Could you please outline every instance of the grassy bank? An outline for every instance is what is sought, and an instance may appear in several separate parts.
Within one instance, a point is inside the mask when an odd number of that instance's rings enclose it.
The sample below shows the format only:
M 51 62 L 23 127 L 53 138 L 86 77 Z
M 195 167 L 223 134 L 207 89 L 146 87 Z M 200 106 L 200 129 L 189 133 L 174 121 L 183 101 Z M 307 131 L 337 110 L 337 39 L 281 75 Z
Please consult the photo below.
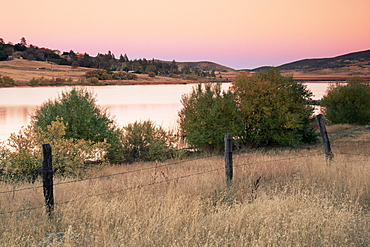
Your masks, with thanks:
M 222 156 L 202 157 L 180 161 L 169 161 L 165 163 L 144 163 L 127 166 L 118 166 L 106 168 L 93 174 L 94 179 L 84 181 L 56 178 L 54 187 L 56 204 L 54 220 L 49 220 L 44 212 L 41 182 L 34 184 L 0 184 L 0 192 L 30 188 L 30 189 L 0 194 L 0 213 L 30 208 L 36 209 L 0 214 L 0 246 L 35 246 L 46 234 L 56 232 L 66 232 L 65 242 L 53 246 L 368 246 L 370 242 L 370 165 L 369 161 L 370 131 L 364 126 L 327 126 L 332 143 L 332 150 L 335 156 L 330 166 L 326 164 L 321 145 L 308 146 L 295 150 L 262 150 L 234 154 L 234 182 L 232 188 L 226 188 L 225 183 L 224 161 Z

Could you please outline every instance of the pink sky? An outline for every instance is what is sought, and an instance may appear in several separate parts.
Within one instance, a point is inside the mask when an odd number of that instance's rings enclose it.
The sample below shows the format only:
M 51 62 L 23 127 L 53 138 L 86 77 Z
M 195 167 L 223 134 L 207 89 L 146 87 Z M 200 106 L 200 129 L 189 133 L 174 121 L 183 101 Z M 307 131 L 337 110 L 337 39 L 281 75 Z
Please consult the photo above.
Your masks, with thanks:
M 0 36 L 6 42 L 18 43 L 23 36 L 29 44 L 65 51 L 86 52 L 94 57 L 98 53 L 107 53 L 109 49 L 117 56 L 126 53 L 130 59 L 139 58 L 185 61 L 211 61 L 237 69 L 257 67 L 267 65 L 277 65 L 305 58 L 328 57 L 340 55 L 352 52 L 370 49 L 370 0 L 308 0 L 304 1 L 292 0 L 230 0 L 226 1 L 216 0 L 132 0 L 72 0 L 55 1 L 45 0 L 2 0 L 0 20 Z

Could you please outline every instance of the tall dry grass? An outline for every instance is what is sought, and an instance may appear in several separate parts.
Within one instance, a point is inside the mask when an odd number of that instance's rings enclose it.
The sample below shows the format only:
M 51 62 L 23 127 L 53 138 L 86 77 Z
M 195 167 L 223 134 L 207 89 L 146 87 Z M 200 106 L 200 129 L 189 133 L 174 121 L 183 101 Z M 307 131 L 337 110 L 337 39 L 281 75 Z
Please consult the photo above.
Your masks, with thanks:
M 329 167 L 326 163 L 321 146 L 312 146 L 308 149 L 277 151 L 257 151 L 238 154 L 234 155 L 234 178 L 232 187 L 226 188 L 223 156 L 219 156 L 182 161 L 176 164 L 168 163 L 148 163 L 110 167 L 97 172 L 93 177 L 126 172 L 124 174 L 79 182 L 54 185 L 56 203 L 54 220 L 49 220 L 44 212 L 42 192 L 41 188 L 0 194 L 0 213 L 32 207 L 40 207 L 36 209 L 0 215 L 0 246 L 36 246 L 45 234 L 56 232 L 66 232 L 65 241 L 51 246 L 370 246 L 370 189 L 369 134 L 352 136 L 352 141 L 343 133 L 347 127 L 342 127 L 333 145 L 334 159 Z M 26 184 L 13 185 L 1 183 L 0 191 L 41 186 L 39 182 L 34 185 Z M 74 179 L 55 178 L 55 183 L 67 182 Z

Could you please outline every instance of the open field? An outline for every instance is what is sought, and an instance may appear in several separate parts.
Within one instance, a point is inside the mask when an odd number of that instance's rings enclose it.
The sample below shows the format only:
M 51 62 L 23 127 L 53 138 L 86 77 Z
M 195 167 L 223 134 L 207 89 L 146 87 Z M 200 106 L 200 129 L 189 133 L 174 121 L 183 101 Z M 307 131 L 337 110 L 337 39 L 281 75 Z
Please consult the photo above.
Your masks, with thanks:
M 70 66 L 62 65 L 58 65 L 41 61 L 30 61 L 23 59 L 15 59 L 10 61 L 0 61 L 0 75 L 4 76 L 8 76 L 14 79 L 17 86 L 27 86 L 29 81 L 33 78 L 40 78 L 42 77 L 48 79 L 56 78 L 67 79 L 71 78 L 74 84 L 78 84 L 87 71 L 93 70 L 95 69 L 80 67 L 74 69 Z M 152 78 L 145 74 L 137 74 L 138 78 L 137 80 L 117 80 L 101 81 L 100 85 L 138 85 L 153 84 L 151 85 L 160 84 L 184 84 L 195 83 L 199 81 L 183 80 L 183 79 L 158 76 Z
M 40 77 L 49 78 L 65 78 L 63 79 L 71 78 L 76 81 L 88 71 L 92 69 L 80 67 L 76 69 L 72 69 L 71 66 L 63 66 L 41 61 L 30 61 L 22 59 L 15 59 L 10 61 L 0 61 L 0 74 L 4 76 L 8 76 L 14 79 L 17 85 L 23 86 L 27 84 L 32 78 L 42 78 Z
M 51 246 L 370 246 L 370 149 L 370 130 L 363 126 L 335 125 L 327 127 L 335 157 L 330 166 L 326 165 L 321 144 L 305 146 L 292 150 L 271 150 L 247 151 L 234 154 L 234 184 L 228 189 L 225 184 L 224 160 L 222 156 L 198 157 L 180 161 L 171 160 L 164 163 L 143 163 L 110 167 L 97 171 L 91 175 L 97 179 L 81 181 L 73 179 L 56 178 L 54 182 L 54 191 L 56 203 L 54 220 L 48 220 L 44 212 L 42 190 L 40 181 L 34 184 L 0 184 L 0 192 L 9 191 L 14 192 L 0 193 L 0 212 L 16 211 L 21 209 L 34 208 L 30 210 L 0 214 L 0 246 L 36 246 L 46 233 L 65 232 L 65 241 Z

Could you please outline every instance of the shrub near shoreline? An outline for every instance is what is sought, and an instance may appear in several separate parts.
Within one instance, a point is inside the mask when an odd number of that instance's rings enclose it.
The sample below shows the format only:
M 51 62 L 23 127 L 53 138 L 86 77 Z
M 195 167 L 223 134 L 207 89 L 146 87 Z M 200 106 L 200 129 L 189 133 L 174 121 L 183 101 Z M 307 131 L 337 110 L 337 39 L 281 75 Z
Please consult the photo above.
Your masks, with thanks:
M 14 79 L 8 76 L 4 76 L 0 75 L 0 87 L 11 87 L 15 85 L 15 83 Z
M 326 94 L 321 101 L 321 105 L 325 107 L 326 116 L 331 123 L 338 124 L 366 124 L 370 122 L 370 83 L 366 79 L 359 77 L 352 77 L 346 85 L 338 83 L 335 85 L 329 87 Z
M 167 131 L 160 127 L 156 127 L 152 121 L 136 122 L 120 129 L 110 117 L 106 110 L 95 104 L 96 100 L 91 91 L 84 88 L 72 88 L 71 90 L 62 92 L 57 99 L 45 101 L 36 111 L 31 121 L 31 125 L 21 129 L 17 134 L 13 133 L 6 144 L 0 145 L 0 180 L 11 181 L 18 181 L 24 179 L 34 182 L 40 174 L 41 152 L 41 145 L 46 142 L 51 144 L 54 156 L 54 167 L 56 174 L 64 176 L 84 176 L 88 168 L 93 168 L 89 164 L 96 164 L 100 166 L 117 164 L 124 164 L 142 161 L 162 161 L 174 157 L 176 152 L 176 137 L 171 131 Z

